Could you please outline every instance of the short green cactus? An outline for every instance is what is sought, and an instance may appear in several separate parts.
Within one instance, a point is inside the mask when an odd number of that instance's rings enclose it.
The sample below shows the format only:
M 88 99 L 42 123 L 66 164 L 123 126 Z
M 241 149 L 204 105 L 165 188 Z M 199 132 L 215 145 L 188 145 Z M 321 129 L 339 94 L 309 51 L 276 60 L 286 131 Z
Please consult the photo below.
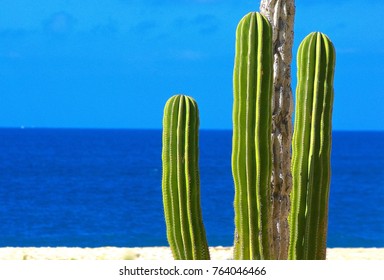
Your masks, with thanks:
M 236 48 L 234 72 L 233 139 L 232 162 L 232 170 L 235 186 L 235 198 L 234 202 L 235 214 L 235 230 L 234 259 L 273 259 L 272 240 L 272 212 L 270 183 L 272 168 L 271 133 L 273 64 L 272 51 L 272 29 L 267 19 L 259 13 L 253 12 L 246 15 L 239 23 L 236 34 Z
M 168 100 L 164 109 L 163 128 L 163 143 L 162 158 L 163 164 L 162 185 L 162 189 L 164 209 L 167 231 L 167 237 L 175 259 L 182 260 L 196 260 L 209 259 L 209 251 L 207 243 L 200 204 L 200 183 L 198 161 L 199 154 L 198 145 L 199 111 L 196 102 L 190 97 L 182 95 L 175 95 Z
M 330 181 L 330 170 L 331 130 L 332 109 L 334 92 L 333 85 L 335 62 L 335 52 L 333 44 L 325 34 L 315 32 L 308 35 L 299 46 L 297 61 L 298 67 L 298 82 L 296 92 L 296 108 L 292 152 L 292 166 L 293 188 L 291 195 L 291 210 L 289 218 L 290 228 L 290 236 L 289 259 L 326 259 L 326 243 L 328 212 L 328 204 Z

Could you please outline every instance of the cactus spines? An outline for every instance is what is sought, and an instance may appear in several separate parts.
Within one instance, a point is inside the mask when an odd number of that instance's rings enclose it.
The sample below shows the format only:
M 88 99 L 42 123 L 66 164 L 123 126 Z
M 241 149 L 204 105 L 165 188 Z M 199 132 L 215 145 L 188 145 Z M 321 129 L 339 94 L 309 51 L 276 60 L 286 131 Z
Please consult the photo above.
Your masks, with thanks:
M 326 240 L 328 213 L 328 204 L 330 181 L 331 124 L 333 99 L 334 94 L 333 83 L 335 63 L 335 48 L 327 36 L 319 32 L 313 32 L 306 37 L 299 46 L 297 61 L 298 73 L 297 77 L 298 81 L 296 92 L 296 110 L 292 149 L 292 165 L 293 187 L 291 197 L 291 210 L 289 218 L 291 241 L 289 249 L 289 259 L 326 259 Z
M 267 19 L 259 13 L 253 12 L 244 16 L 237 27 L 236 36 L 236 49 L 233 79 L 234 85 L 232 170 L 235 187 L 235 197 L 234 201 L 235 215 L 235 226 L 234 259 L 273 259 L 272 236 L 272 212 L 270 183 L 271 177 L 271 139 L 272 71 L 272 29 Z
M 163 123 L 163 139 L 162 160 L 163 164 L 162 181 L 162 191 L 168 241 L 175 259 L 188 260 L 194 260 L 209 259 L 209 252 L 202 217 L 200 202 L 200 183 L 198 161 L 199 152 L 198 145 L 199 111 L 196 102 L 190 97 L 183 95 L 175 95 L 169 99 L 165 105 Z

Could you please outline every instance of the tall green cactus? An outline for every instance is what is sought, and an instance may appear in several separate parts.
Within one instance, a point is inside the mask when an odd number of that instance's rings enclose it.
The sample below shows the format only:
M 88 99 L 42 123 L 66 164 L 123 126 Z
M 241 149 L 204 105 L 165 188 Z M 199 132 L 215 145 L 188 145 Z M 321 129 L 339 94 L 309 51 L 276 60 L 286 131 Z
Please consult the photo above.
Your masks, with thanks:
M 328 204 L 330 181 L 330 170 L 331 130 L 332 109 L 334 92 L 333 85 L 335 62 L 335 50 L 333 44 L 325 34 L 315 32 L 308 35 L 299 46 L 297 61 L 298 67 L 298 82 L 296 92 L 296 110 L 292 150 L 292 165 L 293 187 L 291 195 L 291 210 L 289 218 L 290 228 L 290 236 L 289 259 L 326 259 L 326 243 L 328 212 Z
M 200 202 L 200 183 L 198 161 L 199 152 L 198 145 L 199 111 L 196 102 L 190 97 L 182 95 L 175 95 L 169 99 L 165 105 L 163 123 L 163 143 L 162 158 L 163 164 L 162 185 L 162 189 L 164 209 L 167 231 L 167 237 L 175 259 L 188 260 L 194 260 L 209 259 L 209 252 L 202 217 Z
M 273 259 L 272 236 L 272 213 L 270 181 L 271 177 L 271 121 L 273 60 L 272 55 L 272 29 L 267 19 L 259 13 L 253 12 L 244 16 L 237 27 L 236 36 L 236 48 L 234 72 L 233 76 L 234 84 L 233 130 L 232 170 L 235 186 L 235 197 L 234 201 L 235 215 L 235 226 L 234 259 Z

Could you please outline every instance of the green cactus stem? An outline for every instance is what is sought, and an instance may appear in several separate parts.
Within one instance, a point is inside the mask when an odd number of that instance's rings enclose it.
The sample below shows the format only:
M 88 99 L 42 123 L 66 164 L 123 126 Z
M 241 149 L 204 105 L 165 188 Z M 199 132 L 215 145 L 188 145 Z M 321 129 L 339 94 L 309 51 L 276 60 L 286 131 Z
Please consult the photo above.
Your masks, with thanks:
M 209 259 L 209 251 L 207 243 L 200 204 L 200 183 L 198 161 L 199 152 L 198 145 L 199 111 L 196 102 L 190 97 L 182 95 L 175 95 L 169 99 L 165 105 L 163 123 L 163 139 L 162 160 L 163 164 L 162 187 L 163 201 L 167 232 L 167 236 L 174 258 L 178 260 L 198 260 Z
M 325 34 L 315 32 L 308 35 L 299 46 L 297 61 L 298 72 L 297 76 L 296 103 L 296 110 L 292 149 L 292 167 L 293 187 L 291 195 L 291 212 L 289 217 L 290 229 L 290 236 L 289 259 L 326 259 L 326 246 L 328 215 L 328 205 L 330 182 L 330 160 L 332 127 L 331 127 L 334 92 L 333 85 L 335 62 L 335 50 L 333 44 Z
M 234 84 L 233 130 L 232 170 L 235 187 L 235 197 L 234 201 L 235 215 L 235 226 L 234 259 L 273 259 L 272 236 L 272 209 L 270 184 L 272 168 L 271 161 L 272 156 L 271 145 L 271 117 L 273 77 L 272 34 L 272 29 L 267 19 L 259 13 L 253 12 L 244 16 L 237 27 L 236 36 L 236 48 L 234 72 L 233 78 Z

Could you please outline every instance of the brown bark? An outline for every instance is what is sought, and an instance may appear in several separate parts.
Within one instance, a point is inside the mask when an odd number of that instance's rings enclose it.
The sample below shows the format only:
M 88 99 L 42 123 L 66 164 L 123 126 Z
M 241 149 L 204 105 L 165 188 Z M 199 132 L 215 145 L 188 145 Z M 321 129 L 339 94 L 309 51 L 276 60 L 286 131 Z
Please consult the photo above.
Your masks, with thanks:
M 291 163 L 292 114 L 293 102 L 291 84 L 291 70 L 294 20 L 295 8 L 294 0 L 261 0 L 260 12 L 269 19 L 273 29 L 274 72 L 273 116 L 272 122 L 273 164 L 272 178 L 273 220 L 273 238 L 275 254 L 276 259 L 287 259 L 288 255 L 289 236 L 288 217 L 290 206 L 289 196 L 292 184 L 290 167 Z

